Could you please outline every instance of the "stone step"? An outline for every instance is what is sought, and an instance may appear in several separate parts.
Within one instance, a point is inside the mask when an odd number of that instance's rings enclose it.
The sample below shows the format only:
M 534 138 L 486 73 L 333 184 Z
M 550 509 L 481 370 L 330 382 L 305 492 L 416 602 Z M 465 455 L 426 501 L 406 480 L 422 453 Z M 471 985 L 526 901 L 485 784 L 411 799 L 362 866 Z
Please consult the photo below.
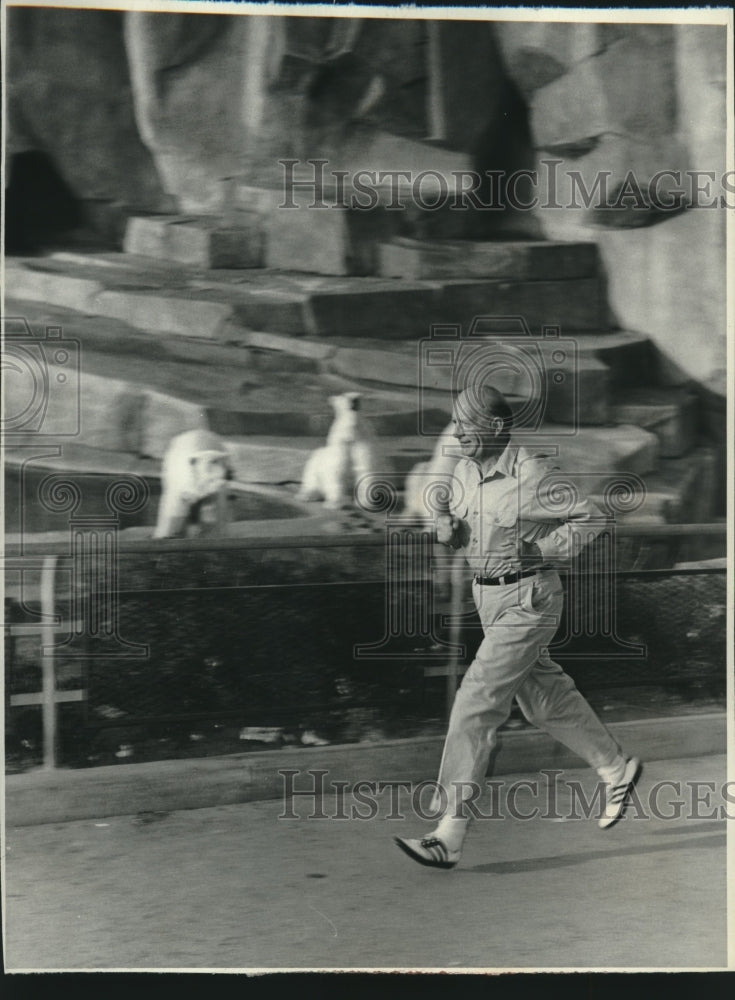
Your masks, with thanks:
M 181 431 L 205 426 L 222 434 L 326 435 L 334 415 L 328 396 L 361 388 L 351 379 L 311 367 L 305 371 L 283 366 L 284 353 L 223 345 L 213 350 L 210 344 L 182 340 L 177 344 L 156 339 L 113 320 L 101 327 L 97 319 L 58 309 L 50 315 L 33 303 L 10 299 L 7 303 L 7 316 L 26 316 L 36 336 L 47 326 L 61 326 L 67 352 L 71 343 L 81 365 L 64 392 L 51 392 L 47 420 L 59 429 L 74 426 L 73 436 L 90 447 L 161 457 L 170 438 Z M 377 436 L 417 433 L 419 426 L 443 427 L 447 419 L 447 408 L 430 403 L 419 413 L 420 397 L 415 393 L 371 389 L 363 399 L 364 419 Z M 22 413 L 27 404 L 28 380 L 8 371 L 5 385 L 7 414 Z M 50 386 L 65 368 L 49 358 Z M 264 366 L 263 354 L 272 355 Z
M 547 418 L 562 423 L 596 424 L 618 419 L 611 408 L 619 387 L 642 378 L 641 369 L 650 371 L 651 346 L 647 338 L 623 331 L 610 334 L 596 334 L 567 338 L 495 339 L 482 347 L 468 339 L 462 341 L 459 351 L 448 340 L 445 346 L 428 338 L 415 345 L 362 341 L 354 347 L 344 340 L 333 354 L 322 360 L 325 368 L 351 377 L 368 385 L 403 386 L 413 388 L 427 398 L 455 391 L 457 374 L 488 370 L 493 359 L 506 364 L 506 368 L 491 381 L 514 399 L 545 399 Z M 528 391 L 543 384 L 545 395 Z M 259 343 L 268 343 L 267 335 L 261 335 Z M 509 369 L 507 364 L 516 364 L 516 371 Z M 637 422 L 622 418 L 619 422 Z
M 308 393 L 303 385 L 282 379 L 278 385 L 270 383 L 248 393 L 246 402 L 235 409 L 212 404 L 206 408 L 207 426 L 223 436 L 252 435 L 270 435 L 298 438 L 314 435 L 326 436 L 334 420 L 334 412 L 327 398 L 332 386 L 322 383 L 313 385 Z M 393 399 L 385 399 L 381 393 L 368 393 L 363 396 L 361 412 L 363 420 L 377 437 L 388 437 L 417 433 L 419 428 L 429 426 L 437 431 L 447 423 L 447 412 L 433 406 L 418 411 L 415 400 L 407 398 L 398 402 Z
M 239 343 L 314 361 L 343 372 L 351 371 L 354 378 L 372 385 L 382 383 L 416 388 L 426 380 L 418 375 L 422 367 L 421 357 L 425 354 L 430 342 L 428 338 L 413 342 L 400 341 L 390 342 L 362 336 L 357 343 L 353 338 L 336 336 L 325 340 L 309 337 L 295 337 L 269 331 L 244 330 L 237 338 Z M 655 381 L 657 370 L 655 366 L 651 342 L 646 336 L 628 331 L 582 332 L 572 338 L 580 361 L 591 358 L 603 361 L 608 369 L 611 387 L 622 387 Z M 540 348 L 545 356 L 552 348 L 544 349 L 542 340 Z
M 379 264 L 378 273 L 385 277 L 396 277 L 410 280 L 452 278 L 488 278 L 522 280 L 552 280 L 593 277 L 597 274 L 598 266 L 597 246 L 593 243 L 558 243 L 535 241 L 426 241 L 398 238 L 379 246 Z
M 332 172 L 337 163 L 325 164 L 322 170 L 315 164 L 299 163 L 287 169 L 294 183 L 286 183 L 287 168 L 283 166 L 268 177 L 261 172 L 256 183 L 249 177 L 232 177 L 223 181 L 220 202 L 223 212 L 243 210 L 259 212 L 267 235 L 268 265 L 331 274 L 367 275 L 380 273 L 380 243 L 402 237 L 418 239 L 467 239 L 492 231 L 493 237 L 514 234 L 516 239 L 539 238 L 539 225 L 529 213 L 508 213 L 514 218 L 501 220 L 475 211 L 463 186 L 472 157 L 433 145 L 430 151 L 432 170 L 425 170 L 427 147 L 405 138 L 385 134 L 377 141 L 382 151 L 378 154 L 371 139 L 370 163 L 384 162 L 386 171 L 363 171 L 360 155 L 338 180 Z
M 661 457 L 674 458 L 687 454 L 694 446 L 697 436 L 699 411 L 697 395 L 688 389 L 656 387 L 626 388 L 616 393 L 612 411 L 616 422 L 635 424 L 652 432 L 658 437 Z
M 304 433 L 300 405 L 248 408 L 243 395 L 265 380 L 267 389 L 282 398 L 293 397 L 286 373 L 322 371 L 317 409 L 326 394 L 359 389 L 379 396 L 396 411 L 391 419 L 409 420 L 418 407 L 448 414 L 451 408 L 449 391 L 455 388 L 450 364 L 427 364 L 432 342 L 412 343 L 337 337 L 323 340 L 232 328 L 229 324 L 198 339 L 170 335 L 151 337 L 148 332 L 108 317 L 102 326 L 98 320 L 58 306 L 50 308 L 27 302 L 18 302 L 17 315 L 35 315 L 38 323 L 51 326 L 60 322 L 101 358 L 97 364 L 90 354 L 86 372 L 105 376 L 125 364 L 133 391 L 128 393 L 122 432 L 117 431 L 121 419 L 108 418 L 111 435 L 126 449 L 134 431 L 128 422 L 135 413 L 135 384 L 153 386 L 162 394 L 150 398 L 148 405 L 163 417 L 171 409 L 180 420 L 183 405 L 198 412 L 186 422 L 197 427 L 202 407 L 217 421 L 217 428 L 242 433 L 251 430 Z M 502 350 L 500 361 L 520 360 L 520 375 L 506 370 L 496 382 L 519 408 L 526 400 L 541 399 L 544 405 L 526 413 L 525 423 L 543 418 L 573 426 L 605 423 L 611 420 L 608 386 L 611 372 L 596 357 L 603 344 L 609 362 L 618 352 L 640 356 L 649 348 L 645 339 L 621 332 L 568 338 L 516 338 L 494 341 L 492 351 Z M 534 368 L 545 383 L 545 396 L 530 393 Z M 474 343 L 462 341 L 462 349 L 472 355 L 479 351 Z M 120 280 L 121 270 L 111 264 L 98 267 L 97 274 L 106 267 Z M 94 420 L 95 431 L 105 436 L 105 421 Z M 562 345 L 565 360 L 553 360 Z M 233 383 L 233 373 L 243 373 Z M 624 372 L 639 370 L 620 366 Z M 140 447 L 153 448 L 149 441 Z
M 529 327 L 537 333 L 544 324 L 560 324 L 565 332 L 604 330 L 603 309 L 598 279 L 583 279 L 554 282 L 455 281 L 413 282 L 374 278 L 336 278 L 258 269 L 209 271 L 153 264 L 153 258 L 111 254 L 83 254 L 70 258 L 13 259 L 6 262 L 6 286 L 13 297 L 59 305 L 121 320 L 149 332 L 208 337 L 220 336 L 228 325 L 297 335 L 373 337 L 400 339 L 425 337 L 436 323 L 468 326 L 478 317 L 524 317 Z
M 566 335 L 578 331 L 597 331 L 609 325 L 608 310 L 601 283 L 596 277 L 550 281 L 463 280 L 455 279 L 440 281 L 441 297 L 440 313 L 436 321 L 469 327 L 478 317 L 522 317 L 534 333 L 540 333 L 543 326 L 559 325 Z
M 223 210 L 232 207 L 268 211 L 283 205 L 336 205 L 365 211 L 376 206 L 391 206 L 394 211 L 404 211 L 445 194 L 450 204 L 463 203 L 463 176 L 472 166 L 470 155 L 385 132 L 371 134 L 369 141 L 370 159 L 377 169 L 367 172 L 362 170 L 364 154 L 355 148 L 353 161 L 340 163 L 320 160 L 283 161 L 269 171 L 259 168 L 256 180 L 247 174 L 224 178 L 220 185 L 219 200 Z M 432 170 L 426 171 L 426 155 L 430 149 Z M 416 185 L 415 180 L 420 174 L 422 179 Z
M 557 258 L 519 251 L 524 245 L 520 240 L 476 243 L 466 240 L 446 241 L 447 251 L 428 259 L 412 253 L 412 247 L 430 247 L 434 245 L 398 235 L 405 230 L 419 229 L 419 222 L 409 213 L 402 215 L 381 205 L 369 211 L 345 209 L 334 205 L 328 208 L 311 208 L 302 205 L 292 209 L 280 207 L 262 215 L 265 265 L 269 267 L 315 272 L 330 275 L 379 276 L 409 279 L 434 279 L 460 277 L 529 279 L 591 277 L 597 273 L 596 244 L 578 244 L 576 249 Z M 515 251 L 503 252 L 503 247 L 514 247 Z
M 353 340 L 348 334 L 331 333 L 328 340 L 320 340 L 317 333 L 301 334 L 300 327 L 316 325 L 296 304 L 289 315 L 288 310 L 300 296 L 326 288 L 376 287 L 373 282 L 361 282 L 354 279 L 325 279 L 304 275 L 279 275 L 275 272 L 267 272 L 262 281 L 261 295 L 268 301 L 263 308 L 263 319 L 273 318 L 278 310 L 291 330 L 274 330 L 253 323 L 240 330 L 230 321 L 222 328 L 193 329 L 187 324 L 173 333 L 179 336 L 202 336 L 215 340 L 219 337 L 281 351 L 297 356 L 321 360 L 334 353 L 335 347 Z M 45 259 L 59 271 L 68 270 L 97 282 L 104 281 L 109 287 L 164 289 L 178 290 L 190 288 L 197 293 L 215 291 L 222 301 L 228 298 L 233 287 L 251 289 L 253 297 L 259 284 L 256 272 L 219 272 L 216 276 L 201 269 L 184 269 L 168 262 L 116 253 L 89 254 L 62 252 Z M 656 381 L 655 360 L 650 339 L 640 334 L 610 329 L 574 332 L 580 356 L 594 355 L 610 368 L 612 385 L 649 384 Z M 38 281 L 28 282 L 28 275 L 18 274 L 16 262 L 8 261 L 16 288 L 28 288 L 32 296 L 42 301 L 44 291 L 48 291 L 50 302 L 55 298 L 74 300 L 74 295 L 64 295 L 64 281 L 47 274 L 41 288 Z M 374 344 L 387 351 L 415 351 L 415 345 L 376 339 L 375 333 L 368 331 L 358 339 L 371 350 Z M 426 337 L 428 331 L 420 330 L 415 339 Z M 395 287 L 393 282 L 383 282 L 379 287 Z M 274 298 L 274 288 L 280 292 L 280 298 Z
M 350 373 L 356 380 L 414 387 L 423 397 L 429 399 L 436 393 L 452 394 L 478 378 L 494 386 L 524 410 L 523 423 L 536 425 L 545 420 L 576 426 L 607 423 L 609 419 L 609 374 L 607 366 L 592 355 L 581 356 L 575 351 L 558 349 L 559 360 L 535 339 L 518 346 L 504 342 L 480 345 L 463 342 L 451 354 L 441 353 L 444 362 L 432 360 L 434 355 L 446 350 L 429 341 L 424 343 L 426 350 L 403 354 L 358 348 L 343 347 L 324 363 L 326 368 L 341 374 Z
M 33 303 L 8 300 L 8 315 L 28 316 L 36 333 L 46 325 L 61 325 L 66 342 L 75 342 L 82 358 L 78 393 L 49 400 L 55 427 L 66 427 L 79 422 L 73 438 L 90 447 L 161 458 L 171 437 L 184 430 L 206 426 L 226 436 L 265 435 L 276 438 L 279 454 L 283 454 L 284 436 L 300 439 L 295 449 L 300 453 L 316 445 L 309 436 L 326 434 L 333 418 L 327 395 L 355 387 L 355 348 L 339 347 L 328 361 L 344 364 L 344 375 L 338 371 L 264 371 L 249 364 L 253 350 L 223 346 L 213 352 L 210 344 L 174 339 L 159 340 L 114 321 L 101 327 L 97 319 L 58 309 L 50 314 Z M 432 439 L 418 435 L 444 428 L 451 411 L 451 393 L 417 392 L 416 367 L 417 352 L 404 350 L 379 353 L 384 364 L 386 353 L 410 362 L 414 383 L 406 389 L 388 390 L 365 387 L 364 417 L 378 435 L 392 438 L 389 447 L 395 451 L 397 438 L 413 434 L 398 450 L 404 472 L 432 450 Z M 575 462 L 580 440 L 589 451 L 588 464 L 602 453 L 618 468 L 612 441 L 616 434 L 629 443 L 630 432 L 612 428 L 582 428 L 561 425 L 544 429 L 562 449 L 571 449 Z M 6 414 L 21 411 L 27 386 L 6 377 Z M 654 436 L 639 430 L 635 448 L 656 440 Z M 50 364 L 51 383 L 58 366 Z M 602 452 L 594 441 L 606 443 Z
M 284 187 L 263 188 L 255 186 L 242 179 L 234 178 L 228 180 L 224 196 L 224 204 L 231 209 L 256 213 L 260 220 L 263 234 L 265 263 L 269 267 L 334 275 L 369 276 L 379 274 L 379 248 L 382 242 L 389 240 L 400 231 L 399 212 L 388 210 L 387 205 L 393 196 L 390 188 L 375 188 L 375 194 L 367 202 L 350 187 L 337 191 L 329 184 L 316 191 L 307 187 L 287 191 Z M 369 209 L 362 210 L 354 205 L 372 205 Z M 308 182 L 310 178 L 303 176 L 300 183 Z
M 126 253 L 165 259 L 196 267 L 219 269 L 260 268 L 264 263 L 263 230 L 258 214 L 242 212 L 236 217 L 156 215 L 130 217 L 128 221 L 123 246 Z
M 578 481 L 588 493 L 600 490 L 622 472 L 643 476 L 654 472 L 657 464 L 658 442 L 654 435 L 633 426 L 605 428 L 583 428 L 574 436 L 565 438 L 563 428 L 557 433 L 553 425 L 545 425 L 545 437 L 535 436 L 531 439 L 519 434 L 518 443 L 540 443 L 558 445 L 559 462 L 571 480 Z M 299 481 L 306 461 L 311 452 L 325 443 L 323 438 L 301 438 L 296 442 L 276 437 L 250 436 L 246 438 L 228 438 L 228 447 L 234 457 L 238 476 L 242 481 L 274 484 Z M 416 463 L 430 458 L 437 437 L 412 438 L 395 437 L 383 438 L 376 441 L 383 467 L 375 470 L 378 477 L 392 483 L 397 490 L 402 490 L 405 476 Z
M 366 335 L 403 338 L 418 337 L 428 330 L 436 315 L 438 290 L 429 284 L 399 283 L 379 279 L 327 278 L 274 271 L 190 271 L 181 266 L 155 266 L 152 258 L 119 259 L 128 255 L 105 254 L 101 260 L 94 254 L 75 261 L 50 258 L 6 262 L 6 287 L 14 298 L 53 304 L 119 320 L 151 333 L 223 339 L 243 328 L 266 329 L 298 336 Z

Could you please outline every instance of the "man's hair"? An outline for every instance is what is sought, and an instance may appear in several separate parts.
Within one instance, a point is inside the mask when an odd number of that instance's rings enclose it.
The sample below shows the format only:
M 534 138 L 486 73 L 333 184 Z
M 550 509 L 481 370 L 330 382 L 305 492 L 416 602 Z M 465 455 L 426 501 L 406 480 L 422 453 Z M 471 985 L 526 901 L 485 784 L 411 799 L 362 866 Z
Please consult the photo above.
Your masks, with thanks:
M 489 427 L 492 420 L 498 417 L 503 421 L 503 434 L 510 434 L 514 422 L 513 413 L 505 397 L 500 391 L 489 385 L 483 383 L 469 386 L 457 396 L 455 403 L 455 410 L 459 418 L 480 427 Z

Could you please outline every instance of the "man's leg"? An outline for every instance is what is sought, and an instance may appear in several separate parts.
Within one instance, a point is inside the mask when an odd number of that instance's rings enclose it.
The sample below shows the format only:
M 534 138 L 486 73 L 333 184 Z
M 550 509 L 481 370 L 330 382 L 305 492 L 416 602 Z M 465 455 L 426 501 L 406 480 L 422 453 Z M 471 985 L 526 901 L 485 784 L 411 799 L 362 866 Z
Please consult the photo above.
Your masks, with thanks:
M 626 756 L 568 675 L 551 658 L 546 648 L 540 650 L 537 663 L 526 674 L 517 692 L 518 703 L 527 719 L 570 748 L 595 768 L 606 785 L 606 805 L 598 824 L 603 828 L 611 825 L 621 816 L 629 792 L 640 772 L 640 761 Z M 526 597 L 525 610 L 557 619 L 561 613 L 563 598 L 557 574 L 541 574 L 534 582 Z
M 421 856 L 422 850 L 415 845 L 430 843 L 426 852 L 456 864 L 466 835 L 471 816 L 467 801 L 478 796 L 476 790 L 484 780 L 498 729 L 509 716 L 513 699 L 528 672 L 536 665 L 541 651 L 552 639 L 557 626 L 553 620 L 540 622 L 538 616 L 527 614 L 519 602 L 520 590 L 516 586 L 485 588 L 474 585 L 474 594 L 485 635 L 476 655 L 459 688 L 452 709 L 438 780 L 439 788 L 432 804 L 434 811 L 442 813 L 435 831 L 422 841 L 398 841 L 401 847 L 422 863 L 436 865 L 438 860 Z
M 607 779 L 623 772 L 625 759 L 620 747 L 568 675 L 550 657 L 547 651 L 542 651 L 537 662 L 525 677 L 517 692 L 517 701 L 525 717 L 538 728 L 544 730 L 579 756 Z
M 605 805 L 598 824 L 603 829 L 612 825 L 621 817 L 631 789 L 640 774 L 641 766 L 638 758 L 626 756 L 569 676 L 544 651 L 536 665 L 527 675 L 517 693 L 519 706 L 528 720 L 571 749 L 595 769 L 605 785 Z

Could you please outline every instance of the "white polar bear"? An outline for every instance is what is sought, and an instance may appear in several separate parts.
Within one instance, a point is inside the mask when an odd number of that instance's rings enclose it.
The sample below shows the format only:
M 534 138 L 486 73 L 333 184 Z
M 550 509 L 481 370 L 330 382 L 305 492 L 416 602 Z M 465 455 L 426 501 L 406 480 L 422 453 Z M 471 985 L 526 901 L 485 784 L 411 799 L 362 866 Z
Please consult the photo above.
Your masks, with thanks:
M 456 464 L 461 455 L 461 450 L 454 435 L 454 426 L 452 422 L 444 428 L 437 441 L 431 459 L 416 464 L 406 477 L 404 489 L 404 513 L 428 521 L 433 521 L 437 514 L 448 508 Z
M 153 538 L 184 537 L 192 533 L 223 534 L 227 520 L 227 499 L 224 487 L 233 476 L 229 455 L 219 435 L 207 430 L 197 429 L 182 433 L 172 439 L 164 456 L 161 473 L 162 492 Z
M 362 496 L 370 476 L 376 473 L 377 452 L 373 439 L 373 432 L 360 414 L 361 394 L 356 392 L 349 392 L 329 397 L 336 414 L 328 434 L 325 446 L 318 449 L 309 456 L 303 472 L 302 483 L 297 498 L 303 501 L 323 500 L 329 508 L 339 508 L 352 505 L 354 499 L 356 486 Z

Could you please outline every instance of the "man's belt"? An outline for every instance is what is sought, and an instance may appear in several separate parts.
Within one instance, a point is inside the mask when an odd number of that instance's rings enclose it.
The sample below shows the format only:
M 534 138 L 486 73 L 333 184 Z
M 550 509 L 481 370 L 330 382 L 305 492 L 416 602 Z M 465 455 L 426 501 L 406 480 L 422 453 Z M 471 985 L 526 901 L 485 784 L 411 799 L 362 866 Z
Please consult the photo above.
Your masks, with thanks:
M 540 567 L 535 568 L 503 576 L 493 577 L 489 577 L 477 575 L 474 576 L 474 582 L 480 585 L 487 586 L 508 585 L 530 576 L 535 575 Z

